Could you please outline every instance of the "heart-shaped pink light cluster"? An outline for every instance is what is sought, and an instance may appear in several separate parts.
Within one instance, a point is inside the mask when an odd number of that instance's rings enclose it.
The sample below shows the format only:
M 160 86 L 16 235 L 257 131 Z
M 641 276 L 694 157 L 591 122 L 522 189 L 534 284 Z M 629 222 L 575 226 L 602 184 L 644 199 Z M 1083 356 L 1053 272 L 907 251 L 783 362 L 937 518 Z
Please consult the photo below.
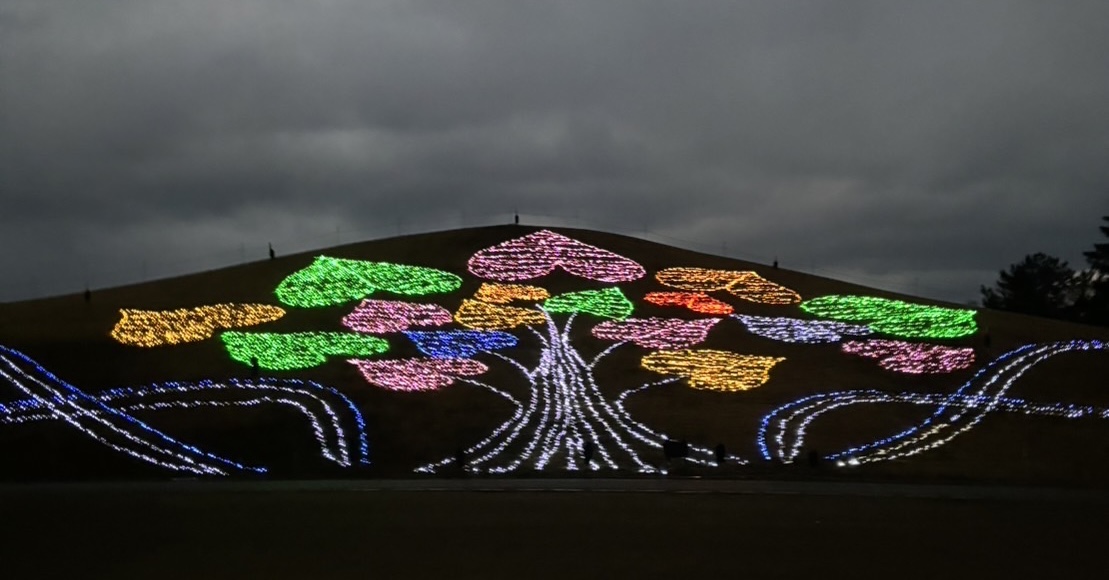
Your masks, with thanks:
M 471 359 L 410 358 L 390 360 L 367 360 L 355 359 L 348 361 L 357 367 L 367 381 L 374 385 L 388 390 L 412 392 L 436 390 L 448 386 L 460 377 L 481 375 L 487 371 L 488 367 L 482 363 Z
M 546 276 L 559 267 L 571 274 L 588 279 L 606 282 L 618 282 L 636 280 L 646 275 L 644 268 L 634 261 L 609 251 L 580 242 L 548 230 L 543 230 L 478 251 L 468 262 L 469 271 L 477 276 L 498 281 L 518 281 Z
M 604 322 L 594 327 L 592 332 L 595 337 L 603 340 L 620 341 L 630 341 L 644 348 L 671 350 L 685 348 L 702 342 L 706 337 L 709 330 L 722 319 L 718 318 L 709 318 L 693 320 L 685 320 L 653 317 L 649 318 Z
M 400 332 L 413 327 L 426 326 L 441 326 L 451 322 L 452 316 L 449 311 L 435 304 L 424 304 L 395 301 L 366 299 L 353 311 L 342 319 L 344 325 L 353 330 L 365 333 L 387 333 Z
M 845 341 L 841 347 L 843 352 L 877 359 L 881 367 L 891 371 L 912 374 L 941 374 L 969 368 L 974 363 L 974 352 L 972 348 L 960 348 L 937 345 L 922 344 L 893 340 Z

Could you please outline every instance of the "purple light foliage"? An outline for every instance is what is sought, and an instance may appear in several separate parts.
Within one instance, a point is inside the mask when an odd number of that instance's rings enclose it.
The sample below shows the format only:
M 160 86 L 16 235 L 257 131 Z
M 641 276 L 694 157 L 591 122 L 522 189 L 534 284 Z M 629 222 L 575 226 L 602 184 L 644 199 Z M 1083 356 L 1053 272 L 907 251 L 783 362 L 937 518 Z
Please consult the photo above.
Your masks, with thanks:
M 969 368 L 975 360 L 974 349 L 967 347 L 958 348 L 939 345 L 922 344 L 893 340 L 846 341 L 841 347 L 843 352 L 877 359 L 882 368 L 895 372 L 914 374 L 941 374 Z
M 622 342 L 629 341 L 645 348 L 671 350 L 685 348 L 702 342 L 711 328 L 722 319 L 711 318 L 687 320 L 651 317 L 642 319 L 631 319 L 620 321 L 609 321 L 599 324 L 593 328 L 592 333 L 598 339 Z
M 447 309 L 435 304 L 422 304 L 397 301 L 365 299 L 352 312 L 343 318 L 342 323 L 347 327 L 358 332 L 369 333 L 389 333 L 400 332 L 417 326 L 440 326 L 452 322 L 452 315 Z
M 846 336 L 864 336 L 873 333 L 868 327 L 840 322 L 808 320 L 785 317 L 769 317 L 745 315 L 735 315 L 747 328 L 753 334 L 781 342 L 811 344 L 840 342 Z
M 542 230 L 537 232 L 492 246 L 475 253 L 468 262 L 469 271 L 479 277 L 499 281 L 514 281 L 531 279 L 545 276 L 560 268 L 573 275 L 602 282 L 619 282 L 635 280 L 645 276 L 645 269 L 636 262 L 612 252 L 580 242 L 548 230 Z

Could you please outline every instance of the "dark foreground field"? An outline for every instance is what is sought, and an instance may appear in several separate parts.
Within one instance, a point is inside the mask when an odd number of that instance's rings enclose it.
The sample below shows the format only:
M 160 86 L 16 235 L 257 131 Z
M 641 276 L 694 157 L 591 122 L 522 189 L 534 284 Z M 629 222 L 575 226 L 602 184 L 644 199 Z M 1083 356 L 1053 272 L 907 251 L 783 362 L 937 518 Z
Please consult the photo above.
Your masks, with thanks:
M 476 491 L 171 491 L 114 489 L 93 491 L 0 491 L 0 564 L 3 578 L 551 578 L 693 578 L 711 574 L 721 578 L 968 578 L 1101 577 L 1104 573 L 1104 532 L 1109 503 L 1094 499 L 1056 498 L 985 500 L 735 493 Z

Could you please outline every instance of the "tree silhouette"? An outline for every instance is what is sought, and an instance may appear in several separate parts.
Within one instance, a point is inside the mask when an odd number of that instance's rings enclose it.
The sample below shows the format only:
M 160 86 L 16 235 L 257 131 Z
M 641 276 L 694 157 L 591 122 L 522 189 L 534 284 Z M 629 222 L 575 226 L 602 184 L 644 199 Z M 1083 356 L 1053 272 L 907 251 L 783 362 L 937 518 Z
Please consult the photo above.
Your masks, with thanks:
M 1094 249 L 1083 253 L 1091 270 L 1083 273 L 1083 289 L 1076 308 L 1082 321 L 1088 323 L 1109 326 L 1109 242 L 1094 244 Z M 1109 237 L 1109 225 L 1103 225 L 1098 228 L 1104 236 Z M 1102 220 L 1109 223 L 1109 216 L 1103 216 Z
M 1063 260 L 1041 253 L 1028 255 L 1021 261 L 1000 272 L 995 288 L 980 287 L 985 307 L 1053 318 L 1065 318 L 1071 316 L 1079 287 L 1075 272 Z

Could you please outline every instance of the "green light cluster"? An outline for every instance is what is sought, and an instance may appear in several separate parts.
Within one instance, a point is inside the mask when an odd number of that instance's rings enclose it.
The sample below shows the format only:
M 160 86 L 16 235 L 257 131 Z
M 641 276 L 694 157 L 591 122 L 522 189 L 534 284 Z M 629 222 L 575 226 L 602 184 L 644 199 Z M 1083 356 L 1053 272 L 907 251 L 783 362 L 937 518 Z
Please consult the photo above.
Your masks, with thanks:
M 355 357 L 364 357 L 384 353 L 389 349 L 388 341 L 380 338 L 353 333 L 331 332 L 265 333 L 254 333 L 230 331 L 222 333 L 220 337 L 231 358 L 246 365 L 253 365 L 252 359 L 257 359 L 259 368 L 270 370 L 294 370 L 314 367 L 325 363 L 328 356 Z
M 285 305 L 308 308 L 332 306 L 364 298 L 378 290 L 410 296 L 450 292 L 460 288 L 462 278 L 448 272 L 426 267 L 334 258 L 319 255 L 311 265 L 288 276 L 279 284 L 275 292 L 278 299 Z
M 897 300 L 874 297 L 846 295 L 830 295 L 807 300 L 800 305 L 803 310 L 819 317 L 848 322 L 865 323 L 876 332 L 907 338 L 948 339 L 970 335 L 976 333 L 975 310 L 948 308 L 915 304 Z
M 586 313 L 605 318 L 622 320 L 630 316 L 634 308 L 633 304 L 629 301 L 618 287 L 611 287 L 600 290 L 589 290 L 560 294 L 545 301 L 543 307 L 548 311 L 554 313 Z

